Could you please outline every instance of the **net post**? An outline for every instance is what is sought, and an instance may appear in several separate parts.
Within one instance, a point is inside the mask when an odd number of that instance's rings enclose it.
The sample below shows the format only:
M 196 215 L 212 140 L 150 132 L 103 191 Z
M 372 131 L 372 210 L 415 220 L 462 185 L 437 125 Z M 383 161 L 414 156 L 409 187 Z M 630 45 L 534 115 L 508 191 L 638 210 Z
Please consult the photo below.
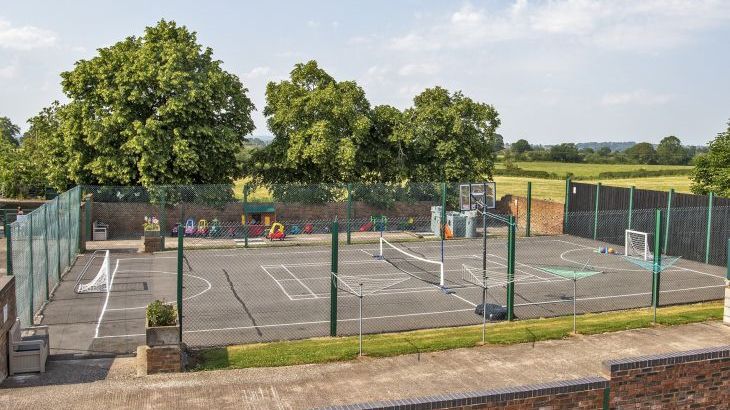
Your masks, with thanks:
M 593 239 L 597 241 L 598 220 L 599 206 L 600 192 L 601 184 L 599 181 L 596 186 L 595 203 L 594 220 Z
M 709 263 L 711 247 L 712 223 L 712 211 L 714 199 L 714 193 L 710 191 L 708 198 L 707 226 L 706 236 L 705 253 L 705 263 Z
M 666 214 L 666 220 L 664 228 L 664 240 L 663 249 L 666 254 L 668 247 L 669 243 L 670 215 L 671 214 L 672 202 L 674 194 L 674 190 L 675 189 L 671 188 L 668 193 L 667 205 Z
M 248 199 L 248 189 L 246 184 L 244 184 L 242 190 L 243 188 L 243 201 L 242 205 L 243 209 L 243 222 L 244 244 L 244 248 L 248 248 L 249 244 L 249 240 L 248 215 L 247 211 L 248 205 L 247 207 Z
M 656 311 L 660 303 L 659 298 L 660 285 L 661 247 L 662 217 L 662 209 L 656 209 L 655 214 L 655 220 L 654 239 L 653 248 L 654 252 L 653 259 L 652 292 L 652 306 L 654 310 L 654 321 L 656 324 Z
M 628 221 L 628 225 L 627 229 L 632 229 L 633 208 L 634 206 L 634 198 L 635 186 L 631 185 L 629 192 L 629 200 Z
M 514 216 L 510 215 L 509 220 L 508 248 L 507 275 L 507 320 L 511 322 L 514 318 L 514 300 L 515 286 L 514 282 L 515 262 L 515 220 Z
M 32 212 L 28 214 L 27 219 L 29 227 L 29 231 L 28 246 L 30 259 L 29 263 L 28 276 L 28 280 L 30 299 L 29 297 L 30 305 L 30 312 L 29 310 L 30 317 L 29 324 L 32 326 L 34 323 L 33 319 L 34 315 L 34 283 L 33 272 L 34 268 L 33 253 L 33 216 Z M 69 242 L 70 244 L 70 237 Z
M 177 241 L 177 289 L 176 293 L 177 299 L 177 310 L 179 330 L 179 341 L 183 341 L 183 289 L 183 270 L 184 248 L 184 227 L 179 224 L 177 234 L 178 234 Z
M 444 262 L 445 235 L 446 227 L 446 199 L 447 195 L 446 190 L 446 182 L 441 182 L 441 219 L 440 223 L 441 255 L 441 262 Z
M 352 211 L 352 184 L 348 182 L 347 187 L 347 242 L 346 242 L 349 246 L 351 243 L 351 233 Z
M 563 230 L 565 234 L 565 232 L 568 226 L 569 211 L 570 197 L 571 179 L 568 175 L 568 177 L 566 177 L 565 192 L 565 196 L 564 219 L 564 228 Z
M 6 244 L 6 276 L 13 276 L 12 255 L 12 240 L 11 225 L 8 221 L 6 216 L 4 220 L 4 229 Z
M 334 338 L 337 334 L 337 284 L 338 262 L 338 235 L 339 227 L 336 219 L 332 222 L 331 259 L 331 274 L 332 272 L 330 283 L 330 336 Z
M 532 189 L 532 185 L 531 181 L 527 181 L 527 197 L 526 226 L 526 237 L 531 237 L 531 215 Z
M 166 222 L 167 218 L 166 203 L 166 187 L 162 185 L 161 190 L 160 205 L 160 209 L 159 213 L 160 215 L 159 220 L 160 224 L 161 248 L 163 251 L 165 248 L 165 242 L 167 229 Z
M 45 273 L 44 287 L 45 293 L 45 300 L 48 301 L 49 299 L 49 274 L 48 259 L 49 261 L 48 252 L 48 237 L 47 212 L 47 208 L 45 204 L 42 206 L 43 210 L 43 227 L 44 225 L 43 234 L 44 245 Z

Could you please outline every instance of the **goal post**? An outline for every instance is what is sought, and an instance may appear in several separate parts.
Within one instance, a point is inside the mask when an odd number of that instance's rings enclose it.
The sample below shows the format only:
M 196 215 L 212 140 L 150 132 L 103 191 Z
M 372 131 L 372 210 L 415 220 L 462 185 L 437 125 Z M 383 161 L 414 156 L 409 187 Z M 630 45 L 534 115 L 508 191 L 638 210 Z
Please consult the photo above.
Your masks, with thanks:
M 111 287 L 110 260 L 110 250 L 105 250 L 103 258 L 103 262 L 96 276 L 89 282 L 84 284 L 80 283 L 82 276 L 80 277 L 75 290 L 78 293 L 100 293 L 109 292 Z
M 628 257 L 640 258 L 645 261 L 649 260 L 653 255 L 650 250 L 649 237 L 649 233 L 627 229 L 625 232 L 625 245 L 624 254 Z

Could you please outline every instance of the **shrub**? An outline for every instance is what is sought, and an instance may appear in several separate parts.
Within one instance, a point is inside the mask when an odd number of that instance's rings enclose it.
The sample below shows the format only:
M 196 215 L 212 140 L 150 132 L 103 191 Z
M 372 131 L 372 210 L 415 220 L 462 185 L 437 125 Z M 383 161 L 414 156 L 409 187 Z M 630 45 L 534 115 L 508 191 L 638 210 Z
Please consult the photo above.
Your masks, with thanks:
M 172 305 L 165 303 L 164 300 L 156 300 L 147 306 L 146 315 L 149 325 L 150 326 L 171 326 L 176 324 L 177 316 L 176 308 Z

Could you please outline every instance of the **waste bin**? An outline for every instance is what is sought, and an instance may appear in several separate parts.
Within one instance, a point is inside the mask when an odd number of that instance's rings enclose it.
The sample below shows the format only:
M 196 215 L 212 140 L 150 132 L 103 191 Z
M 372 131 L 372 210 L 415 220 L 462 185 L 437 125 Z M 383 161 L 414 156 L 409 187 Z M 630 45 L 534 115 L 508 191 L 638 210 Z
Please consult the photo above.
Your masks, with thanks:
M 447 215 L 447 223 L 451 229 L 454 237 L 465 237 L 466 221 L 466 216 L 465 216 L 458 212 L 449 212 Z
M 478 222 L 478 211 L 467 211 L 463 213 L 466 219 L 465 226 L 465 238 L 474 238 L 478 235 L 476 234 Z

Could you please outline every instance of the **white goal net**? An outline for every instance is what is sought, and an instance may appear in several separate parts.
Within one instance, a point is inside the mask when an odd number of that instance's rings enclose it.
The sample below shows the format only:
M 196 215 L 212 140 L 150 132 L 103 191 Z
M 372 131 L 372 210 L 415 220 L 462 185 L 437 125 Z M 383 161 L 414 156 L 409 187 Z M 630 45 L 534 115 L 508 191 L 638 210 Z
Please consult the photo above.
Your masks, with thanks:
M 89 282 L 84 284 L 78 283 L 76 291 L 78 293 L 97 293 L 108 292 L 110 288 L 110 254 L 107 249 L 104 254 L 104 259 L 101 267 L 96 276 Z
M 625 230 L 625 256 L 641 259 L 645 261 L 652 259 L 654 255 L 650 252 L 649 239 L 649 233 L 632 230 Z

